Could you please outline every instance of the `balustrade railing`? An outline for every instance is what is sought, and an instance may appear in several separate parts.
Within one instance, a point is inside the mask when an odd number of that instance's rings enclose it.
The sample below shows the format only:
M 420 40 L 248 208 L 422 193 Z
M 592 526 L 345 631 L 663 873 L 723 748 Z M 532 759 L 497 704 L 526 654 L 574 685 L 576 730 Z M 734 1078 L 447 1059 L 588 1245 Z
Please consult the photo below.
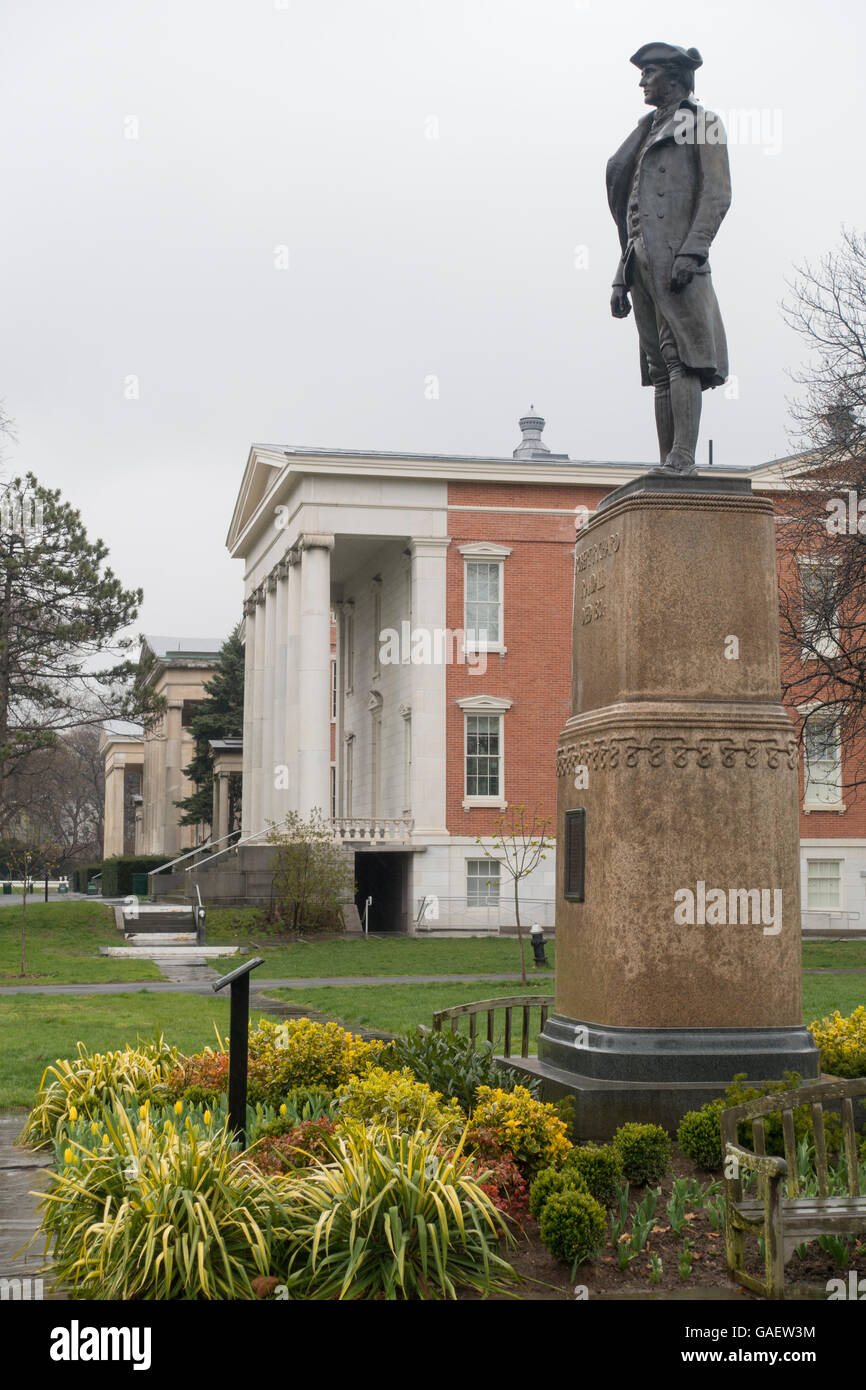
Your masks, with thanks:
M 353 817 L 335 817 L 330 821 L 336 835 L 344 844 L 361 843 L 410 843 L 414 822 L 411 817 L 386 818 Z

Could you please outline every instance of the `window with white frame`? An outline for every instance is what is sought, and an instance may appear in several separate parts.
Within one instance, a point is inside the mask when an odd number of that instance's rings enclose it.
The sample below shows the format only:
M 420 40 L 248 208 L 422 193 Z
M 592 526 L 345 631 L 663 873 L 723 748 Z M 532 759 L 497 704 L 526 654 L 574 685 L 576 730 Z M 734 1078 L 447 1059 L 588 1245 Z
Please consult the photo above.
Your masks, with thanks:
M 467 907 L 482 907 L 498 905 L 500 900 L 500 886 L 501 864 L 495 860 L 484 858 L 466 860 L 466 891 Z
M 817 859 L 807 861 L 807 910 L 837 910 L 841 908 L 841 860 Z
M 466 797 L 500 798 L 502 794 L 502 716 L 498 713 L 466 713 Z
M 804 801 L 808 804 L 839 806 L 842 800 L 841 749 L 837 717 L 833 711 L 818 711 L 807 715 L 804 731 Z
M 837 595 L 837 571 L 833 562 L 801 559 L 799 565 L 801 587 L 803 660 L 837 656 L 840 650 L 838 641 L 839 621 Z
M 466 564 L 466 577 L 465 628 L 467 645 L 480 649 L 500 646 L 502 639 L 502 567 L 501 561 L 468 560 Z
M 464 626 L 466 649 L 506 652 L 504 642 L 504 562 L 511 552 L 510 548 L 490 542 L 472 542 L 459 547 L 464 559 Z
M 483 694 L 459 699 L 457 703 L 464 713 L 464 791 L 463 808 L 468 811 L 476 806 L 496 806 L 504 810 L 507 804 L 504 795 L 504 733 L 503 716 L 512 706 L 511 698 Z

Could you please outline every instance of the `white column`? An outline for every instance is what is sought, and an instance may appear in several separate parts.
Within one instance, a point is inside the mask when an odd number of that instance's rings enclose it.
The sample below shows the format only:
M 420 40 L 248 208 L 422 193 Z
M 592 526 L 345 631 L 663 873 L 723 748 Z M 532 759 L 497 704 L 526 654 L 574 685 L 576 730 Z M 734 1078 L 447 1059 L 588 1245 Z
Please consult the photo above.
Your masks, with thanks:
M 170 856 L 178 854 L 180 845 L 180 829 L 177 821 L 181 813 L 173 803 L 181 798 L 183 779 L 181 773 L 182 728 L 181 724 L 182 710 L 182 700 L 169 700 L 166 715 L 166 737 L 164 745 L 164 791 L 162 807 L 163 835 L 163 850 Z
M 263 728 L 264 706 L 265 636 L 266 615 L 264 587 L 259 587 L 254 596 L 257 604 L 256 619 L 256 642 L 253 675 L 253 712 L 252 801 L 250 819 L 250 830 L 254 835 L 264 828 L 263 811 Z
M 292 549 L 287 556 L 286 640 L 285 691 L 285 706 L 283 719 L 288 785 L 286 793 L 286 810 L 296 810 L 298 805 L 298 672 L 300 641 L 300 601 L 301 567 L 300 551 Z
M 288 630 L 288 563 L 282 560 L 275 570 L 276 586 L 275 636 L 272 690 L 272 755 L 275 775 L 272 779 L 271 806 L 271 818 L 276 822 L 282 821 L 290 806 L 290 787 L 286 785 L 286 770 L 289 765 L 289 751 L 287 745 L 287 652 Z
M 124 854 L 124 797 L 125 755 L 114 753 L 112 757 L 110 766 L 106 768 L 105 789 L 104 841 L 103 847 L 104 857 L 108 858 Z
M 277 595 L 276 577 L 272 572 L 265 584 L 265 638 L 262 728 L 262 825 L 274 820 L 274 747 L 275 743 L 274 698 Z
M 229 774 L 220 772 L 214 779 L 214 784 L 217 791 L 217 819 L 216 838 L 224 842 L 229 832 Z
M 300 630 L 298 673 L 298 808 L 302 816 L 307 816 L 316 807 L 326 818 L 329 814 L 330 790 L 330 552 L 334 544 L 333 535 L 307 533 L 301 537 Z
M 431 663 L 412 666 L 412 687 L 411 704 L 412 722 L 411 803 L 413 810 L 415 835 L 446 835 L 446 665 Z M 446 554 L 450 543 L 448 539 L 412 539 L 411 545 L 413 628 L 432 631 L 446 627 Z
M 253 799 L 253 702 L 256 632 L 256 603 L 250 598 L 244 602 L 245 625 L 244 711 L 243 726 L 242 814 L 242 835 L 251 834 L 251 815 Z
M 344 679 L 343 656 L 345 617 L 345 607 L 343 603 L 334 604 L 336 615 L 335 672 L 336 706 L 334 732 L 335 796 L 335 816 L 340 818 L 343 814 L 344 795 L 343 784 L 344 767 L 343 738 L 345 717 L 344 704 Z
M 144 855 L 157 853 L 154 843 L 154 827 L 157 784 L 157 766 L 156 762 L 157 742 L 155 738 L 145 733 L 143 756 L 142 794 L 144 799 L 141 810 L 142 819 L 141 840 L 141 851 Z

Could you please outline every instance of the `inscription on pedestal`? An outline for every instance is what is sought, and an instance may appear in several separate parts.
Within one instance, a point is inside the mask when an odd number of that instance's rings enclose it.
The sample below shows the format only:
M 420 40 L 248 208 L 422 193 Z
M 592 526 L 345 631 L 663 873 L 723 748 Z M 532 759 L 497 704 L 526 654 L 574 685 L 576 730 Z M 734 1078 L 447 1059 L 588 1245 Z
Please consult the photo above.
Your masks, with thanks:
M 576 581 L 579 585 L 579 592 L 581 604 L 581 620 L 584 625 L 601 620 L 606 616 L 607 609 L 603 592 L 613 563 L 621 544 L 620 532 L 613 532 L 607 537 L 576 551 Z

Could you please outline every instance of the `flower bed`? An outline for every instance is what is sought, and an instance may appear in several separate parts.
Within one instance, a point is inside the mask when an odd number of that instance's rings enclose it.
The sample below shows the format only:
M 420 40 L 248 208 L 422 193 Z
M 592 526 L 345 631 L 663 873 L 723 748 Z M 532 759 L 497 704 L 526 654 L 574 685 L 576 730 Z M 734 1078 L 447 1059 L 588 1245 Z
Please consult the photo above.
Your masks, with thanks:
M 678 1150 L 658 1125 L 623 1124 L 609 1145 L 571 1144 L 564 1108 L 541 1103 L 519 1076 L 461 1037 L 410 1035 L 392 1044 L 363 1041 L 338 1026 L 301 1019 L 280 1025 L 263 1019 L 250 1037 L 246 1151 L 242 1152 L 227 1129 L 228 1056 L 223 1045 L 188 1058 L 163 1042 L 99 1056 L 79 1046 L 79 1057 L 47 1068 L 23 1138 L 54 1149 L 56 1169 L 42 1203 L 44 1236 L 51 1243 L 57 1276 L 75 1297 L 106 1299 L 423 1299 L 561 1296 L 639 1289 L 673 1291 L 694 1283 L 727 1284 L 724 1255 L 724 1204 L 715 1168 L 721 1155 L 713 1140 L 719 1103 L 684 1120 Z M 866 1265 L 866 1248 L 853 1241 L 828 1240 L 798 1251 L 788 1277 L 794 1283 Z M 811 1134 L 804 1119 L 798 1149 L 802 1184 L 810 1182 Z M 745 1083 L 737 1077 L 730 1092 L 739 1098 Z

